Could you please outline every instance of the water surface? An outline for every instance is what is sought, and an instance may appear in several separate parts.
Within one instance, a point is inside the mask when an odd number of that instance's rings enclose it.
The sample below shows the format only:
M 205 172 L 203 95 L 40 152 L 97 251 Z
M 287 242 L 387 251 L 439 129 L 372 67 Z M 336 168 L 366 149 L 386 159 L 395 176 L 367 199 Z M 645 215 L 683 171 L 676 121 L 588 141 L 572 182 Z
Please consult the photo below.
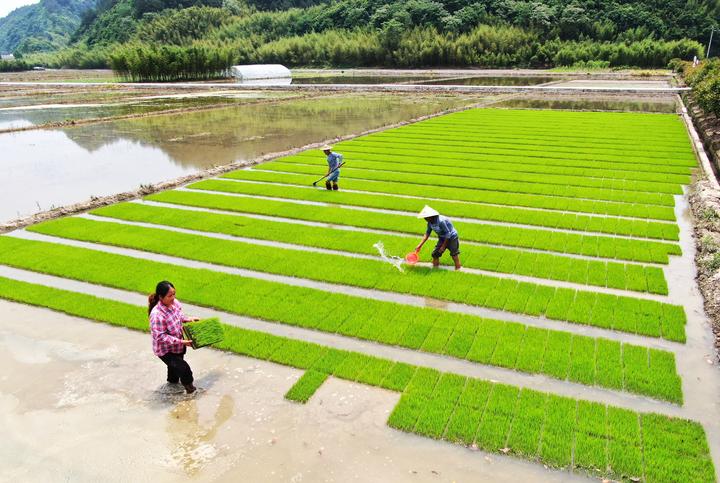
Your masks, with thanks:
M 149 117 L 64 128 L 0 134 L 3 155 L 0 161 L 0 219 L 5 221 L 51 208 L 86 200 L 92 196 L 108 195 L 136 189 L 142 184 L 152 184 L 186 175 L 214 166 L 252 159 L 264 154 L 283 151 L 332 138 L 410 119 L 423 115 L 477 102 L 479 98 L 465 95 L 420 95 L 416 96 L 367 94 L 330 96 L 308 99 L 293 99 L 276 102 L 237 106 L 171 115 Z

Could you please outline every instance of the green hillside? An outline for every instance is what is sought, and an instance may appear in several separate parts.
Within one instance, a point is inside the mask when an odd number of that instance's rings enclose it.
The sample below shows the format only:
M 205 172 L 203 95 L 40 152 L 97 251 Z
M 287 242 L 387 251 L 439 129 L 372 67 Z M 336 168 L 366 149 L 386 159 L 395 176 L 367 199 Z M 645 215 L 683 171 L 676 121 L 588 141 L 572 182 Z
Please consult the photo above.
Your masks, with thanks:
M 0 51 L 26 53 L 55 50 L 64 47 L 69 43 L 71 36 L 77 29 L 80 24 L 82 14 L 95 5 L 95 0 L 42 0 L 37 4 L 26 6 L 15 10 L 0 20 Z
M 33 61 L 56 67 L 110 67 L 134 79 L 208 78 L 219 75 L 232 63 L 283 63 L 289 66 L 488 67 L 548 67 L 591 63 L 612 66 L 665 67 L 670 59 L 700 57 L 711 26 L 720 24 L 718 1 L 658 0 L 614 1 L 578 0 L 337 0 L 332 2 L 313 0 L 99 0 L 96 7 L 87 11 L 72 38 L 72 47 L 51 56 L 36 56 Z

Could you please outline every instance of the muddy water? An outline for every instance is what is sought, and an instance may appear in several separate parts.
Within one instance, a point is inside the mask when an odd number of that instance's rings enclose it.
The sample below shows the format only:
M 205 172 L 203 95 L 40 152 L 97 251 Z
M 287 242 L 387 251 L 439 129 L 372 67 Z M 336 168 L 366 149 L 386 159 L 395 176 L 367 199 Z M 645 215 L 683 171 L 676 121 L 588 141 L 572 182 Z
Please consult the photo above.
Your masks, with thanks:
M 284 401 L 283 395 L 301 374 L 298 370 L 210 350 L 191 351 L 188 357 L 203 392 L 192 398 L 164 385 L 164 366 L 150 352 L 148 335 L 102 325 L 43 310 L 0 301 L 3 323 L 0 329 L 0 363 L 4 369 L 0 381 L 0 423 L 3 427 L 0 450 L 0 481 L 239 481 L 392 481 L 396 482 L 455 481 L 527 481 L 550 482 L 588 481 L 579 475 L 546 470 L 540 465 L 502 456 L 482 453 L 392 430 L 384 424 L 399 396 L 395 393 L 332 379 L 325 383 L 306 406 Z
M 667 113 L 675 113 L 677 108 L 674 98 L 670 96 L 661 98 L 636 99 L 620 98 L 583 98 L 575 95 L 574 98 L 524 98 L 520 97 L 497 102 L 492 107 L 500 107 L 530 109 L 588 110 L 595 111 L 621 111 Z
M 559 78 L 549 77 L 513 76 L 500 77 L 488 76 L 480 76 L 476 77 L 464 77 L 433 80 L 422 82 L 422 84 L 435 85 L 454 85 L 477 86 L 525 86 L 542 84 L 559 80 Z
M 282 151 L 346 134 L 365 130 L 476 102 L 476 97 L 459 95 L 436 96 L 354 95 L 325 97 L 316 99 L 293 99 L 275 103 L 251 105 L 156 117 L 89 125 L 72 128 L 0 134 L 3 156 L 0 165 L 0 220 L 9 220 L 51 208 L 85 200 L 92 196 L 106 195 L 138 188 L 142 184 L 151 184 L 181 176 L 214 166 L 252 159 L 266 153 Z
M 194 94 L 182 96 L 163 97 L 145 96 L 135 98 L 123 103 L 97 104 L 48 104 L 26 105 L 18 107 L 0 107 L 0 130 L 7 130 L 73 120 L 82 120 L 141 114 L 178 109 L 194 109 L 208 106 L 225 105 L 230 106 L 255 101 L 283 97 L 273 93 L 259 92 L 241 92 L 219 96 Z

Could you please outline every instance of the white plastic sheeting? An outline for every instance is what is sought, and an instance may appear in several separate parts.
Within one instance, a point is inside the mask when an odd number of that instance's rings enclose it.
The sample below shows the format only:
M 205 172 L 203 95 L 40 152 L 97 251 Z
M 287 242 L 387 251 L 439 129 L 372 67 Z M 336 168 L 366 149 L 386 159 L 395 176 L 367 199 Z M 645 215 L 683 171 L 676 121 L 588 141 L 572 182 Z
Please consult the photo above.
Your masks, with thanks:
M 239 80 L 243 81 L 267 79 L 291 78 L 291 71 L 283 65 L 277 64 L 254 64 L 250 65 L 240 65 L 232 66 L 230 70 L 232 76 Z

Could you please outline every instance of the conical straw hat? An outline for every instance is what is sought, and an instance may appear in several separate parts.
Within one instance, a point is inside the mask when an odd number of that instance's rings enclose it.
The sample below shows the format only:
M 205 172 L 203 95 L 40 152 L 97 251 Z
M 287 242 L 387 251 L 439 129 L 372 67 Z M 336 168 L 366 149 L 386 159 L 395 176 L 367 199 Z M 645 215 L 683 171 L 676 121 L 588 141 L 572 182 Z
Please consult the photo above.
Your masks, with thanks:
M 330 145 L 325 145 L 321 147 L 321 150 L 324 151 L 330 150 L 331 151 L 333 147 Z
M 425 205 L 425 206 L 417 216 L 417 218 L 425 218 L 439 215 L 439 212 L 438 212 L 432 208 L 427 205 Z

